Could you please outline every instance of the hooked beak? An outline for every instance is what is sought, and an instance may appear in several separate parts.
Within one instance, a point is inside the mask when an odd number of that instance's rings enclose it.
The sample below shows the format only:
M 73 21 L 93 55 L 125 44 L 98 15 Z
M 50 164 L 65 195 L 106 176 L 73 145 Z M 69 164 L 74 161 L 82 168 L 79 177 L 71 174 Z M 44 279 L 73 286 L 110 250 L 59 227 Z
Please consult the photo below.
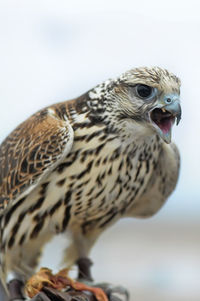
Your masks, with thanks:
M 171 97 L 167 97 L 165 101 L 163 103 L 163 101 L 154 108 L 149 114 L 150 121 L 152 125 L 156 130 L 161 138 L 167 143 L 171 143 L 171 131 L 172 127 L 176 120 L 176 125 L 178 125 L 181 119 L 181 108 L 179 99 L 177 97 L 175 98 Z

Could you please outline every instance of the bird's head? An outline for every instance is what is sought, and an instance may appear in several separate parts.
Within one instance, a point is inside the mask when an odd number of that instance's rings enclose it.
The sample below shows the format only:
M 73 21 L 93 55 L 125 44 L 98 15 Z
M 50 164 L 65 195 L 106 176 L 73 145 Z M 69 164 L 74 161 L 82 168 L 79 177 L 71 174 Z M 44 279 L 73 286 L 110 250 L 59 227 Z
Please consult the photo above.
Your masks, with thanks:
M 108 82 L 106 89 L 104 86 L 104 95 L 107 99 L 107 104 L 112 108 L 113 112 L 112 115 L 117 114 L 119 119 L 123 120 L 125 119 L 131 123 L 136 122 L 147 128 L 152 130 L 156 133 L 167 143 L 171 143 L 171 130 L 174 123 L 178 124 L 181 118 L 180 93 L 180 80 L 173 74 L 164 69 L 157 67 L 148 68 L 146 67 L 133 69 L 123 74 L 115 80 Z

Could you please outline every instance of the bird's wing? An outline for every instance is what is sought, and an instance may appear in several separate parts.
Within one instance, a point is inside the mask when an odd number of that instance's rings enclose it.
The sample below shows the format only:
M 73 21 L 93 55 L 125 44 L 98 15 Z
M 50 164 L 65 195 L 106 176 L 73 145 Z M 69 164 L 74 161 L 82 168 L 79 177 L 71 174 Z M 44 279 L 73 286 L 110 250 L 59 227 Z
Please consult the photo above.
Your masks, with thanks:
M 66 116 L 61 119 L 55 112 L 53 107 L 50 107 L 35 114 L 20 125 L 4 140 L 0 147 L 0 212 L 4 211 L 4 209 L 18 201 L 19 197 L 22 198 L 32 191 L 49 173 L 70 151 L 73 143 L 73 130 Z

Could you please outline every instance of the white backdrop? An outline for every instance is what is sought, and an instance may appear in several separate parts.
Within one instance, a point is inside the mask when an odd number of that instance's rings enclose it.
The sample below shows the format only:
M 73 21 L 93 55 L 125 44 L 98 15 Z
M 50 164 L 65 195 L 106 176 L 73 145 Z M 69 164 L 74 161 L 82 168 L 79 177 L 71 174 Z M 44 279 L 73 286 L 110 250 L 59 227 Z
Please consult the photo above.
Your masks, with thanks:
M 110 77 L 114 77 L 132 67 L 157 65 L 168 69 L 178 75 L 182 81 L 182 91 L 181 89 L 183 116 L 180 125 L 174 129 L 173 136 L 181 151 L 182 163 L 180 179 L 177 189 L 155 220 L 180 221 L 185 224 L 198 223 L 200 214 L 199 173 L 200 168 L 199 155 L 200 143 L 199 134 L 200 130 L 199 105 L 200 35 L 200 5 L 198 0 L 169 0 L 165 1 L 155 0 L 125 0 L 121 1 L 113 0 L 75 0 L 71 1 L 63 0 L 1 0 L 0 7 L 0 142 L 20 122 L 39 109 L 49 104 L 78 96 L 102 81 Z

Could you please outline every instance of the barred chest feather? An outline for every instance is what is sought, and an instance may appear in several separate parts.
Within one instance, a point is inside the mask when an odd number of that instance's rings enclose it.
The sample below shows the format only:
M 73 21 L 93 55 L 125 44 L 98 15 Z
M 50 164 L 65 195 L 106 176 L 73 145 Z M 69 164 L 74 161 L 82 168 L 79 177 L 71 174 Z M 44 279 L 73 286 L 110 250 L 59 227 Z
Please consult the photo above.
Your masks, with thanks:
M 133 202 L 137 200 L 144 190 L 151 176 L 159 151 L 159 145 L 155 136 L 150 139 L 145 143 L 135 143 L 127 137 L 122 138 L 115 134 L 105 135 L 105 129 L 95 126 L 85 129 L 76 129 L 73 148 L 65 160 L 52 172 L 48 178 L 27 197 L 26 203 L 30 210 L 30 204 L 33 204 L 32 217 L 35 222 L 45 215 L 46 219 L 53 231 L 60 232 L 64 231 L 71 224 L 79 224 L 86 232 L 89 227 L 105 227 L 109 222 L 115 218 L 119 218 L 126 213 Z

